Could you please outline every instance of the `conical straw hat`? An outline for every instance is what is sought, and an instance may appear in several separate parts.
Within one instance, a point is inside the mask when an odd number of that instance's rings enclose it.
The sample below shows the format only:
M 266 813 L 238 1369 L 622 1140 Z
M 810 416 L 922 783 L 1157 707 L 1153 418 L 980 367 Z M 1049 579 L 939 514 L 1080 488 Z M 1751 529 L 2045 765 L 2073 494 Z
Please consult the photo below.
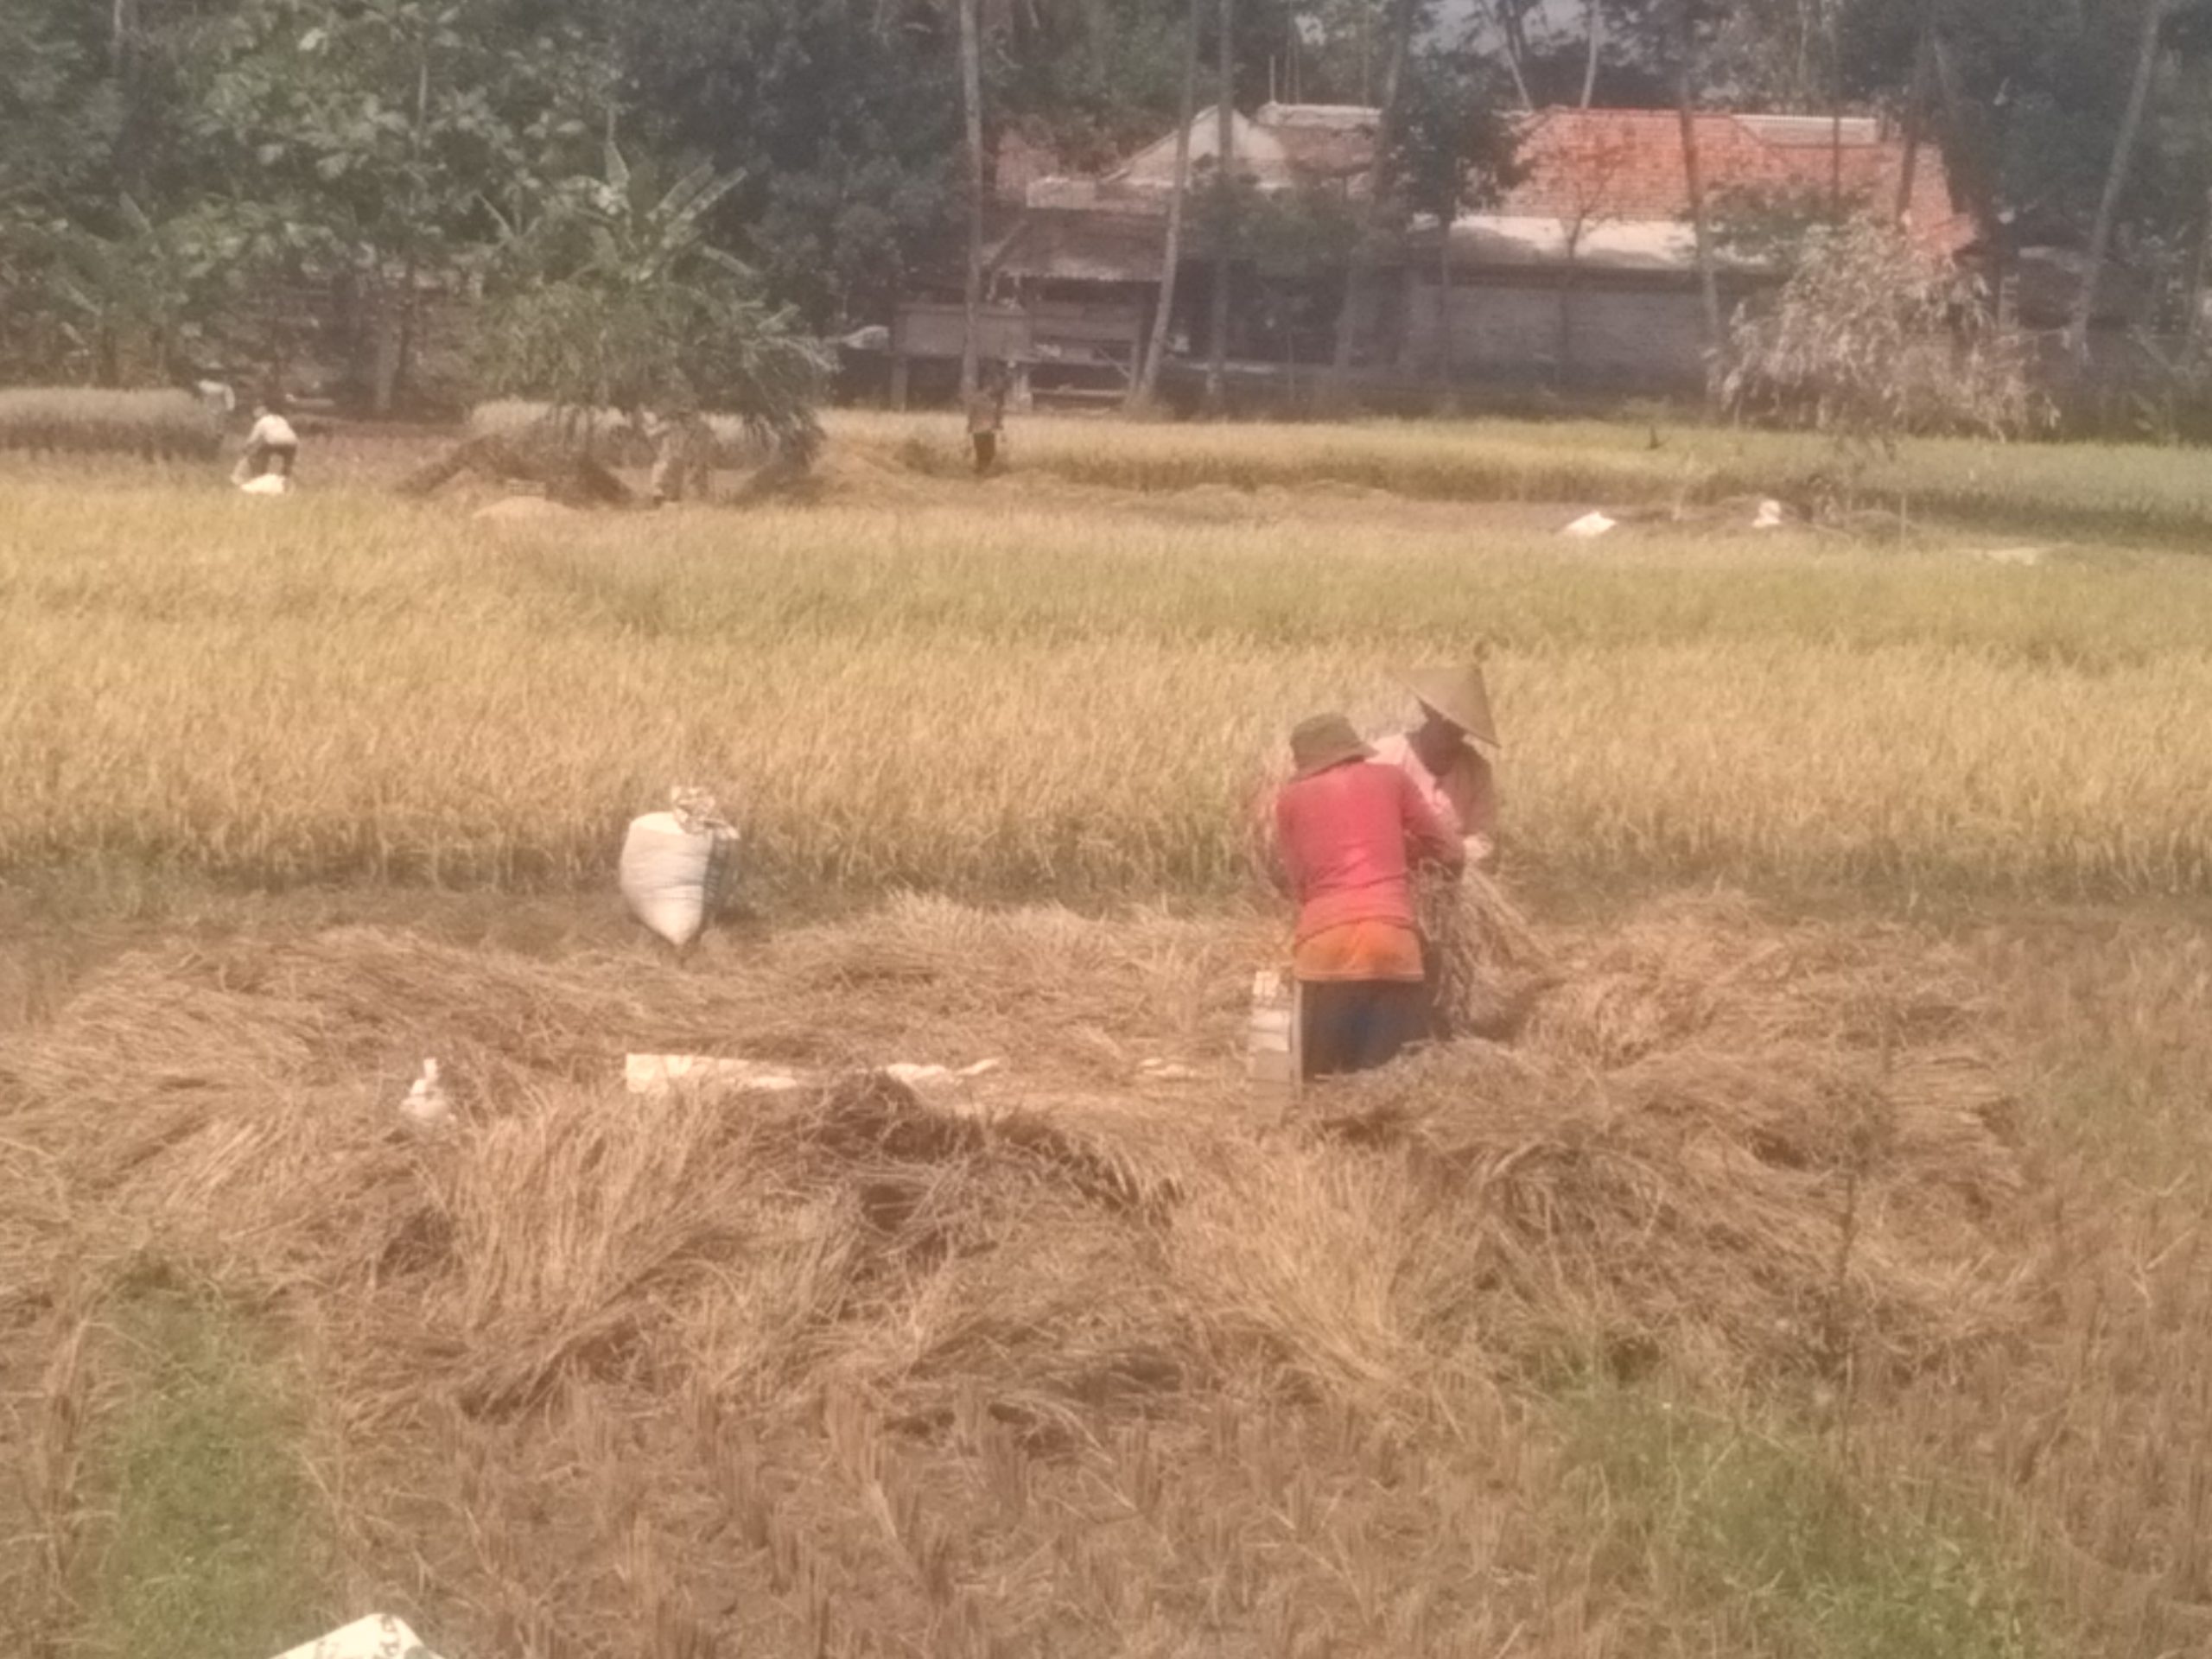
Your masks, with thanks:
M 1427 669 L 1415 671 L 1408 677 L 1407 684 L 1416 699 L 1423 705 L 1478 741 L 1494 747 L 1500 747 L 1484 677 L 1478 664 L 1463 667 Z

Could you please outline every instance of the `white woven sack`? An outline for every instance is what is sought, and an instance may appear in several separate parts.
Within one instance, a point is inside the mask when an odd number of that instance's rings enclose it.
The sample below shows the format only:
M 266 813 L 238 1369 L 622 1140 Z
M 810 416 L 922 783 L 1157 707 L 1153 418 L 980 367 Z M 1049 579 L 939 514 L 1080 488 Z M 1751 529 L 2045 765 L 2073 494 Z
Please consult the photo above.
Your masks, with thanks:
M 372 1615 L 287 1652 L 278 1659 L 436 1659 L 404 1621 L 388 1615 Z
M 734 856 L 736 835 L 724 826 L 688 831 L 673 811 L 645 814 L 630 823 L 621 854 L 620 876 L 621 893 L 632 914 L 649 929 L 679 950 L 692 944 L 719 905 Z

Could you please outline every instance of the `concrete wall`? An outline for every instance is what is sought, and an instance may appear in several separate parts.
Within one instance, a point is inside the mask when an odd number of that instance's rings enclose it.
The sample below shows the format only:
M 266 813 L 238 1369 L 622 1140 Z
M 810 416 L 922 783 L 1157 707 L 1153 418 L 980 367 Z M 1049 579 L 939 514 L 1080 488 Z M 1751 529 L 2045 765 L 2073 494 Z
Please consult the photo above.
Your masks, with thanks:
M 1473 378 L 1490 372 L 1514 378 L 1662 389 L 1703 385 L 1702 306 L 1695 288 L 1678 285 L 1567 284 L 1548 272 L 1520 280 L 1454 285 L 1449 291 L 1450 359 L 1455 374 Z M 1438 285 L 1416 280 L 1409 294 L 1402 368 L 1416 373 L 1433 373 L 1443 343 L 1439 327 Z

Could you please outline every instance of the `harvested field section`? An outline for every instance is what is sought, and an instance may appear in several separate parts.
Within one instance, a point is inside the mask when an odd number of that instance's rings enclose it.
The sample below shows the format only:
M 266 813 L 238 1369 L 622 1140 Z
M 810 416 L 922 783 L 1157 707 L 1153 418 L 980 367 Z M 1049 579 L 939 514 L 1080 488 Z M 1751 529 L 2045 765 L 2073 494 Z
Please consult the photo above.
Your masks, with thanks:
M 279 1310 L 315 1375 L 315 1459 L 341 1505 L 345 1576 L 473 1651 L 632 1651 L 643 1627 L 676 1654 L 696 1629 L 734 1651 L 1122 1652 L 1637 1652 L 1654 1616 L 1652 1586 L 1577 1547 L 1540 1389 L 1577 1373 L 1709 1389 L 1903 1388 L 2013 1351 L 2036 1308 L 2041 1264 L 2004 1249 L 2032 1207 L 2032 1181 L 2005 1141 L 1982 1007 L 1964 972 L 1882 931 L 1776 927 L 1740 906 L 1662 907 L 1601 935 L 1548 937 L 1559 976 L 1513 1052 L 1473 1044 L 1273 1123 L 1236 1081 L 1236 974 L 1261 942 L 1236 927 L 1137 917 L 1117 927 L 1050 911 L 986 914 L 918 899 L 855 922 L 719 948 L 688 973 L 628 950 L 530 957 L 365 927 L 162 943 L 98 967 L 0 1060 L 0 1141 L 48 1174 L 71 1247 L 21 1217 L 3 1235 L 17 1282 L 102 1281 L 144 1259 L 182 1262 Z M 620 1052 L 668 1046 L 770 1056 L 824 1079 L 783 1096 L 651 1100 L 619 1091 Z M 449 1136 L 410 1135 L 394 1104 L 420 1054 L 446 1058 L 462 1122 Z M 984 1081 L 922 1096 L 864 1069 L 891 1058 L 1009 1061 Z M 1160 1057 L 1197 1072 L 1179 1084 L 1144 1079 Z

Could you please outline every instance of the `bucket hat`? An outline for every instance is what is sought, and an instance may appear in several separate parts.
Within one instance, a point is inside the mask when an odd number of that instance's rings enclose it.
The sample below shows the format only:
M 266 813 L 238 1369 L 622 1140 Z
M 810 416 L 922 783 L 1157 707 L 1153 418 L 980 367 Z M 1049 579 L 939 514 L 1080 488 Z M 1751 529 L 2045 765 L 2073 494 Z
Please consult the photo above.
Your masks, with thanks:
M 1433 668 L 1416 671 L 1406 677 L 1408 688 L 1421 704 L 1478 741 L 1496 748 L 1500 746 L 1481 666 L 1471 664 L 1460 668 Z
M 1303 779 L 1350 761 L 1370 760 L 1375 752 L 1358 736 L 1348 718 L 1340 714 L 1325 714 L 1302 721 L 1292 732 L 1290 742 L 1295 776 Z

